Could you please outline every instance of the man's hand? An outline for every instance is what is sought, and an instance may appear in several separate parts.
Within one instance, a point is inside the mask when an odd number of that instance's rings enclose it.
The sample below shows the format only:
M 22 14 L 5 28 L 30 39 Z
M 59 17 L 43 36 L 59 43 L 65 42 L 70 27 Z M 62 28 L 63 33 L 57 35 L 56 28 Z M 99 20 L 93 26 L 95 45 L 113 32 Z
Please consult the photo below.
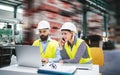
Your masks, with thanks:
M 63 63 L 65 61 L 61 60 L 60 59 L 59 63 Z
M 47 63 L 50 61 L 46 58 L 42 58 L 42 62 Z

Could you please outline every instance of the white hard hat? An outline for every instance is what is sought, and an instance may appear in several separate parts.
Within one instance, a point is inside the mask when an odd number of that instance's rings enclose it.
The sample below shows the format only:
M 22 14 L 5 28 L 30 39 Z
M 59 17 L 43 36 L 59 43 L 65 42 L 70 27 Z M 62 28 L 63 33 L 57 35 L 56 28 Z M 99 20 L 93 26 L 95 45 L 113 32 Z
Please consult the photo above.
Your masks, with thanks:
M 61 30 L 69 30 L 74 32 L 77 33 L 76 26 L 71 22 L 66 22 L 62 25 Z
M 50 25 L 48 21 L 43 20 L 39 22 L 38 25 L 37 29 L 43 29 L 47 28 L 50 29 Z

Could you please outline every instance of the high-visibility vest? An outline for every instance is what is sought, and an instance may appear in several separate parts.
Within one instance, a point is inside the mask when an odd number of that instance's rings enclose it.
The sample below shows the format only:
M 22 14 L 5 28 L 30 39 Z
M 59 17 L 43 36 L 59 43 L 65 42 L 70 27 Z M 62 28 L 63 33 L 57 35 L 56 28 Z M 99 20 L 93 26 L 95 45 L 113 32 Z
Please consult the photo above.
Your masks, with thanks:
M 40 48 L 40 53 L 42 58 L 55 58 L 56 56 L 56 50 L 58 46 L 58 42 L 54 40 L 50 39 L 52 40 L 49 40 L 48 44 L 45 51 L 43 51 L 42 45 L 39 38 L 38 40 L 34 41 L 33 46 L 39 46 Z
M 70 59 L 74 59 L 77 53 L 78 48 L 81 44 L 83 41 L 82 39 L 77 39 L 76 44 L 73 45 L 72 50 L 71 47 L 67 44 L 69 43 L 65 43 L 64 49 L 65 47 L 66 52 L 68 55 Z M 87 49 L 88 53 L 87 51 L 88 55 L 88 57 L 86 58 L 82 57 L 79 61 L 80 64 L 84 64 L 87 63 L 92 60 L 90 49 L 86 43 Z

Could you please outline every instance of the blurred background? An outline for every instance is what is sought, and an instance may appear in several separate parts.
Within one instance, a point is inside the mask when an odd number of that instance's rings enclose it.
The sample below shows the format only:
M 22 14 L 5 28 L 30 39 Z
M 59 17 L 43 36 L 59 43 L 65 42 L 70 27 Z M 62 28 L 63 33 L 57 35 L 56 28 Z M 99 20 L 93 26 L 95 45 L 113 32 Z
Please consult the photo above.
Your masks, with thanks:
M 15 55 L 15 45 L 30 45 L 34 42 L 33 41 L 39 38 L 39 36 L 38 32 L 36 28 L 39 21 L 44 20 L 46 20 L 50 22 L 51 26 L 51 35 L 50 35 L 52 39 L 59 40 L 61 36 L 60 37 L 60 32 L 59 30 L 64 22 L 70 21 L 74 23 L 77 27 L 78 34 L 76 35 L 80 38 L 84 39 L 89 46 L 92 47 L 97 47 L 102 48 L 102 49 L 104 53 L 104 66 L 100 66 L 100 72 L 104 75 L 116 75 L 120 74 L 120 68 L 117 66 L 120 61 L 119 59 L 120 51 L 120 7 L 120 1 L 118 0 L 0 0 L 0 67 L 4 67 L 5 66 L 10 65 L 11 57 L 13 55 Z

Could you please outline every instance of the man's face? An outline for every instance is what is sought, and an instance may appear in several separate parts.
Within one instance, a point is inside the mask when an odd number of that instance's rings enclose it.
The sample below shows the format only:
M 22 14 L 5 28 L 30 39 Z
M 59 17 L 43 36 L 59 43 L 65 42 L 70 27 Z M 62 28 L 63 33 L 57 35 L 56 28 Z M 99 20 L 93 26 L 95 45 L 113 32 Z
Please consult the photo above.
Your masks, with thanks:
M 40 38 L 42 41 L 46 41 L 48 39 L 49 33 L 49 29 L 41 29 L 39 30 Z

